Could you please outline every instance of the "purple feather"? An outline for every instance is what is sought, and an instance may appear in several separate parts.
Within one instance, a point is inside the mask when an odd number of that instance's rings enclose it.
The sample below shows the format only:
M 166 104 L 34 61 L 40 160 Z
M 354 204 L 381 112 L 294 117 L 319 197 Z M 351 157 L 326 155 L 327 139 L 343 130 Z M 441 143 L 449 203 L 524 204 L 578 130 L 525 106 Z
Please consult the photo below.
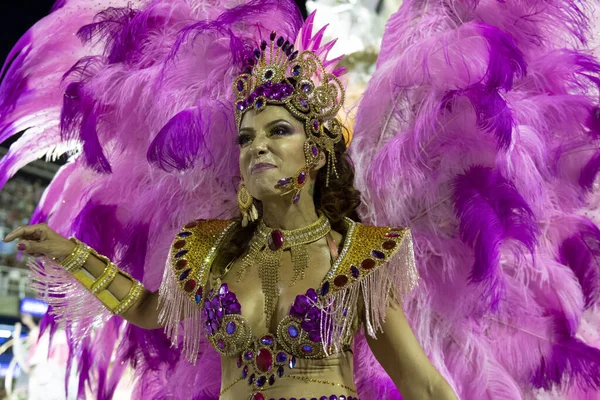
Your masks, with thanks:
M 585 307 L 590 308 L 594 306 L 600 297 L 600 229 L 591 221 L 587 220 L 586 223 L 582 222 L 578 232 L 564 240 L 559 247 L 559 261 L 570 268 L 577 278 L 582 289 L 585 300 Z
M 479 166 L 473 166 L 465 173 L 456 177 L 453 187 L 453 197 L 455 212 L 460 221 L 459 229 L 461 240 L 473 248 L 475 260 L 470 275 L 471 282 L 485 282 L 487 294 L 490 298 L 492 308 L 497 309 L 503 290 L 503 281 L 499 270 L 500 248 L 505 241 L 513 239 L 522 243 L 529 251 L 533 252 L 538 231 L 534 215 L 526 202 L 517 191 L 512 183 L 504 178 L 500 173 L 490 168 Z
M 500 88 L 507 91 L 512 89 L 515 77 L 526 75 L 527 67 L 523 54 L 516 46 L 509 34 L 494 26 L 482 23 L 478 23 L 478 30 L 488 43 L 489 49 L 489 56 L 488 69 L 484 80 L 486 86 L 492 88 Z
M 134 223 L 126 226 L 120 238 L 117 247 L 117 252 L 122 249 L 123 256 L 119 262 L 120 267 L 132 275 L 137 280 L 143 281 L 145 260 L 147 252 L 147 246 L 149 238 L 149 231 L 150 227 L 148 223 Z
M 579 177 L 579 185 L 583 188 L 588 192 L 592 192 L 594 183 L 597 175 L 600 170 L 600 151 L 597 151 L 590 159 L 585 165 L 581 171 Z
M 67 0 L 57 0 L 52 7 L 50 13 L 54 12 L 65 6 Z
M 585 122 L 585 126 L 587 127 L 590 134 L 594 139 L 600 139 L 600 107 L 594 106 L 590 111 L 588 117 Z
M 195 166 L 198 153 L 201 146 L 205 146 L 204 140 L 205 130 L 206 126 L 211 126 L 202 119 L 208 117 L 197 106 L 180 112 L 172 118 L 167 123 L 159 132 L 150 145 L 147 156 L 149 162 L 155 164 L 162 169 L 166 171 L 181 170 L 191 169 Z
M 121 235 L 123 230 L 122 226 L 116 215 L 117 205 L 97 204 L 91 199 L 83 208 L 73 222 L 72 227 L 73 233 L 77 238 L 90 246 L 100 253 L 111 259 L 114 257 L 115 247 L 116 242 Z
M 3 121 L 14 109 L 19 98 L 26 95 L 29 89 L 29 81 L 25 71 L 24 70 L 24 63 L 31 51 L 31 47 L 26 47 L 16 56 L 6 73 L 6 77 L 2 81 L 0 85 L 0 121 Z
M 512 131 L 514 123 L 512 113 L 506 102 L 497 89 L 488 87 L 481 84 L 476 84 L 464 90 L 451 91 L 446 94 L 442 100 L 440 107 L 441 110 L 445 110 L 452 111 L 452 101 L 458 97 L 463 96 L 467 97 L 471 103 L 475 113 L 478 127 L 486 131 L 494 132 L 499 149 L 508 149 L 512 140 Z
M 573 336 L 563 315 L 554 315 L 554 337 L 552 350 L 549 356 L 542 357 L 539 368 L 534 373 L 532 377 L 532 383 L 534 387 L 548 390 L 565 383 L 569 385 L 576 383 L 583 390 L 591 389 L 600 390 L 600 349 L 590 346 Z

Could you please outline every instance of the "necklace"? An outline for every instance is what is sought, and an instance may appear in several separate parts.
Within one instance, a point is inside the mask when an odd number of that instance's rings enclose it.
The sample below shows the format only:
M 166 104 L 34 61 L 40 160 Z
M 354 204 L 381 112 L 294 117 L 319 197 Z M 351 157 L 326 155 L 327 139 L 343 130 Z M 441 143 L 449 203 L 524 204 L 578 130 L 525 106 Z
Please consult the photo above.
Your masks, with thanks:
M 238 283 L 242 280 L 248 268 L 255 263 L 259 265 L 258 271 L 262 286 L 262 290 L 265 297 L 264 313 L 265 313 L 267 330 L 270 328 L 271 319 L 276 307 L 276 300 L 279 294 L 279 267 L 283 251 L 290 249 L 294 270 L 294 274 L 290 286 L 296 285 L 297 281 L 303 279 L 309 261 L 308 244 L 315 242 L 327 235 L 331 229 L 329 220 L 322 214 L 317 221 L 310 225 L 303 228 L 292 230 L 286 230 L 270 229 L 262 219 L 249 245 L 250 249 L 243 259 L 237 275 Z

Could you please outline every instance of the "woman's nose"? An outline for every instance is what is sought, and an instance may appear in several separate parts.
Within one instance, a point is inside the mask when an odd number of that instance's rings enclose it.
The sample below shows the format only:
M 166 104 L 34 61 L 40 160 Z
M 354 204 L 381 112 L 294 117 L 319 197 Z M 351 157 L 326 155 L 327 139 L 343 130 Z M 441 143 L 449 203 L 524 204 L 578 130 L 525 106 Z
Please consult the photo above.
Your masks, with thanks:
M 267 153 L 268 152 L 267 139 L 257 138 L 252 142 L 252 150 L 254 154 L 259 155 L 263 155 Z

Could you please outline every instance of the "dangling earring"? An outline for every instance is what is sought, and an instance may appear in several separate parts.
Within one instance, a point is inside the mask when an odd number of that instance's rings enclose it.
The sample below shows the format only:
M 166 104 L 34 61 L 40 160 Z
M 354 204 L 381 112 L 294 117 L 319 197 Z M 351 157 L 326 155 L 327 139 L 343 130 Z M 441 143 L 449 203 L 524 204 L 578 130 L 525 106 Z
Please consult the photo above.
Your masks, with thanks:
M 291 193 L 293 194 L 292 199 L 293 204 L 299 203 L 301 191 L 305 184 L 309 171 L 313 169 L 318 160 L 319 150 L 316 144 L 310 138 L 304 142 L 305 167 L 301 168 L 294 176 L 280 179 L 275 186 L 276 189 L 283 189 L 282 196 Z
M 249 221 L 253 222 L 258 219 L 258 212 L 256 207 L 254 203 L 254 199 L 247 189 L 243 181 L 241 181 L 239 186 L 237 194 L 237 199 L 238 205 L 242 215 L 242 227 L 246 227 L 248 225 Z

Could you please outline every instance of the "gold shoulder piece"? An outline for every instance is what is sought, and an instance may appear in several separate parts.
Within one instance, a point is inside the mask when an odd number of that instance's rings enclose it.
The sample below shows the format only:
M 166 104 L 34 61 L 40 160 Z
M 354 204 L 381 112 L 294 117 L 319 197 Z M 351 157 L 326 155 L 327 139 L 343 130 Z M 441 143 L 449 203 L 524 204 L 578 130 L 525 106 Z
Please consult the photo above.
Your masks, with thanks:
M 330 270 L 321 288 L 322 295 L 334 293 L 347 288 L 351 285 L 364 279 L 383 265 L 397 253 L 404 238 L 411 231 L 407 227 L 380 227 L 363 225 L 347 219 L 348 229 L 342 252 Z
M 223 220 L 206 220 L 198 219 L 186 224 L 177 235 L 171 247 L 170 257 L 172 270 L 180 287 L 192 301 L 199 305 L 205 295 L 204 290 L 208 281 L 212 265 L 220 247 L 227 235 L 238 222 Z

